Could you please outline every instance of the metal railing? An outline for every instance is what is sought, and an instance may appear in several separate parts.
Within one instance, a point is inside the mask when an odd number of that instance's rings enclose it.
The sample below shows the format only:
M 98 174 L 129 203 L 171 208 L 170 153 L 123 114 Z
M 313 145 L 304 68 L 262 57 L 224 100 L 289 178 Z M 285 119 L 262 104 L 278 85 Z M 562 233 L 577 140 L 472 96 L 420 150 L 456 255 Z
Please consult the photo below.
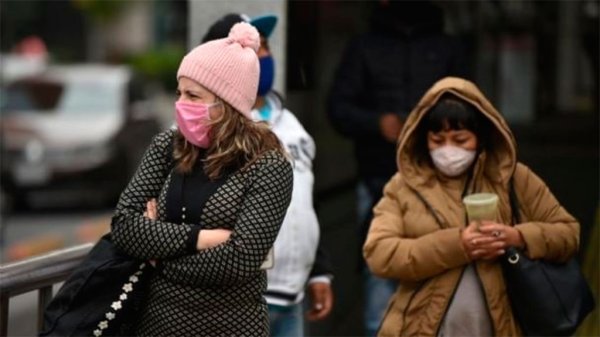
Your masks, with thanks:
M 53 296 L 52 289 L 54 284 L 64 281 L 83 260 L 95 243 L 89 243 L 58 250 L 39 256 L 9 264 L 0 265 L 0 337 L 7 337 L 8 329 L 9 305 L 10 298 L 25 293 L 37 290 L 38 294 L 37 316 L 38 332 L 42 327 L 44 310 Z M 344 193 L 351 191 L 356 184 L 356 177 L 351 177 L 326 188 L 321 189 L 315 193 L 317 206 Z
M 38 330 L 41 329 L 43 321 L 43 313 L 45 308 L 53 296 L 52 289 L 54 284 L 64 281 L 93 247 L 93 243 L 88 243 L 56 251 L 21 261 L 4 265 L 0 265 L 0 337 L 7 336 L 8 328 L 9 306 L 10 298 L 31 291 L 38 290 L 38 305 L 37 309 L 38 325 Z

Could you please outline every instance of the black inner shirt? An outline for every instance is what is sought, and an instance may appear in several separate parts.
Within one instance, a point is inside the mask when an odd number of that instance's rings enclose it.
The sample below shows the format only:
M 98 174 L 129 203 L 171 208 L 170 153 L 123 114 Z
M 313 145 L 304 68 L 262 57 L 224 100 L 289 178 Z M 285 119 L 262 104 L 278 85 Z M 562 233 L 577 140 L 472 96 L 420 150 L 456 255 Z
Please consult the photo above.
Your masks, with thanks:
M 172 175 L 171 181 L 166 194 L 166 220 L 169 222 L 182 224 L 201 225 L 201 217 L 204 206 L 208 200 L 227 179 L 230 176 L 226 170 L 220 177 L 215 180 L 210 180 L 203 170 L 203 161 L 206 157 L 206 151 L 202 151 L 192 169 L 190 173 L 180 173 L 175 170 Z

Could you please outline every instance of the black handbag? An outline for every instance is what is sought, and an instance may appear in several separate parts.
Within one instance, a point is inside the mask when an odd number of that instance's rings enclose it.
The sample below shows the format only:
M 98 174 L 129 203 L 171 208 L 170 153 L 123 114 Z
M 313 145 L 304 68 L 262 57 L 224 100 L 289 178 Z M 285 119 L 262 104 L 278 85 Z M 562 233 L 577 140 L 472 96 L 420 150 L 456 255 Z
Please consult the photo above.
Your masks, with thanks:
M 134 259 L 117 250 L 110 238 L 110 234 L 105 234 L 95 245 L 84 260 L 67 279 L 45 309 L 43 326 L 38 336 L 126 336 L 134 334 L 135 324 L 139 310 L 143 303 L 149 282 L 154 270 L 152 266 L 146 262 Z
M 572 335 L 588 314 L 594 309 L 595 303 L 591 290 L 582 273 L 575 256 L 565 263 L 553 263 L 541 260 L 532 260 L 515 248 L 510 246 L 506 251 L 502 264 L 506 287 L 512 310 L 525 336 L 568 336 Z M 514 191 L 513 182 L 510 184 L 510 200 L 513 216 L 513 224 L 519 223 L 518 202 Z

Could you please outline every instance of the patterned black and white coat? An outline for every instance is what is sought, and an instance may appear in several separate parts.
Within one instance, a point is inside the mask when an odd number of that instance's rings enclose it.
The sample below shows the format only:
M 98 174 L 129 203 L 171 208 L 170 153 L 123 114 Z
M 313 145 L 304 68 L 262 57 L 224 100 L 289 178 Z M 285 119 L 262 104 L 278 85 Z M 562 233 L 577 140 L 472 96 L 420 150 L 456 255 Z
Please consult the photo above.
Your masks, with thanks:
M 137 335 L 170 336 L 269 336 L 269 324 L 266 305 L 263 294 L 266 288 L 266 273 L 260 267 L 276 238 L 291 198 L 293 181 L 292 167 L 286 158 L 275 152 L 267 152 L 245 170 L 232 173 L 206 201 L 202 210 L 200 224 L 190 224 L 170 223 L 166 221 L 166 200 L 167 192 L 175 174 L 172 168 L 172 142 L 175 131 L 171 129 L 156 136 L 143 158 L 137 171 L 121 195 L 112 223 L 112 238 L 117 247 L 133 257 L 158 261 L 157 270 L 151 282 L 146 304 L 140 317 L 137 330 Z M 232 233 L 229 240 L 215 247 L 193 252 L 198 225 L 205 229 L 222 228 L 232 229 Z M 158 220 L 151 220 L 143 216 L 147 201 L 156 197 L 158 201 Z

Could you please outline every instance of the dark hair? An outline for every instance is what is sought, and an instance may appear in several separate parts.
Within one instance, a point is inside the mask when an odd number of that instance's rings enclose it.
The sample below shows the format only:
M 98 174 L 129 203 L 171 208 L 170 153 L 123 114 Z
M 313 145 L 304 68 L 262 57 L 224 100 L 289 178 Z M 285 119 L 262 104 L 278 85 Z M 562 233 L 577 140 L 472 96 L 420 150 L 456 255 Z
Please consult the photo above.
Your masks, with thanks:
M 228 36 L 231 29 L 235 24 L 240 22 L 244 22 L 244 18 L 240 14 L 234 13 L 230 13 L 225 15 L 211 25 L 201 41 L 203 43 L 214 40 L 219 39 L 225 38 Z
M 486 125 L 487 119 L 471 104 L 451 94 L 444 94 L 423 118 L 422 125 L 426 126 L 427 131 L 439 132 L 446 129 L 457 130 L 465 129 L 475 133 L 479 137 L 482 130 Z
M 491 129 L 491 122 L 474 106 L 468 102 L 450 93 L 445 93 L 439 99 L 433 107 L 423 117 L 417 129 L 416 154 L 421 160 L 428 158 L 427 135 L 429 131 L 436 133 L 445 130 L 468 130 L 472 132 L 476 135 L 478 143 L 478 151 L 487 148 L 489 141 L 489 133 Z

